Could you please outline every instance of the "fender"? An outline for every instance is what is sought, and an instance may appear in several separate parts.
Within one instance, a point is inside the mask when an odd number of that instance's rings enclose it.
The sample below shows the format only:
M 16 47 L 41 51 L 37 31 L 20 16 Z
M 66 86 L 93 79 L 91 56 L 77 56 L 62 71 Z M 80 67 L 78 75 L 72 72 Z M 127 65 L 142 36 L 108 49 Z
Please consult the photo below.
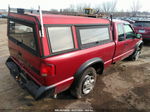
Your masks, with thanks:
M 92 65 L 97 63 L 101 63 L 100 66 L 101 68 L 102 66 L 102 73 L 104 68 L 104 63 L 102 59 L 97 57 L 92 59 L 91 59 L 82 64 L 77 71 L 74 76 L 74 80 L 71 86 L 71 88 L 72 88 L 76 87 L 77 83 L 78 85 L 81 78 L 82 75 L 81 75 L 84 71 L 86 69 L 90 66 L 92 66 Z
M 135 46 L 135 52 L 137 50 L 138 46 L 142 45 L 143 45 L 143 41 L 141 40 L 137 42 Z M 142 47 L 143 46 L 141 46 L 141 47 Z
M 82 74 L 84 70 L 90 66 L 92 66 L 92 65 L 97 63 L 101 63 L 102 65 L 99 66 L 102 67 L 102 71 L 104 68 L 104 63 L 102 59 L 97 57 L 92 59 L 91 59 L 82 64 L 75 74 L 74 77 L 75 79 L 79 77 L 80 75 L 81 74 Z

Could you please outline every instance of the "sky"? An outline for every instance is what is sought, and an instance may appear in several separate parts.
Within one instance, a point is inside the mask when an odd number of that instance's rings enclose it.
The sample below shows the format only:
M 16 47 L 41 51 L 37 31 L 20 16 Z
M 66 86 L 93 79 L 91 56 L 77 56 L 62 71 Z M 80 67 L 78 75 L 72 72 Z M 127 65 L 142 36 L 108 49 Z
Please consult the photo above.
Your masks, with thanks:
M 45 10 L 56 9 L 60 9 L 69 8 L 71 4 L 75 5 L 75 6 L 79 4 L 89 4 L 93 7 L 97 6 L 103 2 L 106 1 L 113 1 L 111 0 L 3 0 L 3 1 L 1 0 L 0 7 L 0 9 L 7 9 L 9 3 L 10 7 L 17 8 L 28 8 L 26 9 L 31 8 L 38 9 L 38 5 L 42 6 L 41 7 L 41 9 Z M 121 11 L 119 10 L 130 11 L 131 9 L 131 5 L 134 0 L 117 0 L 117 10 L 118 10 Z M 148 1 L 149 0 L 139 0 L 139 1 L 141 5 L 141 7 L 140 11 L 149 11 L 150 13 L 150 7 Z

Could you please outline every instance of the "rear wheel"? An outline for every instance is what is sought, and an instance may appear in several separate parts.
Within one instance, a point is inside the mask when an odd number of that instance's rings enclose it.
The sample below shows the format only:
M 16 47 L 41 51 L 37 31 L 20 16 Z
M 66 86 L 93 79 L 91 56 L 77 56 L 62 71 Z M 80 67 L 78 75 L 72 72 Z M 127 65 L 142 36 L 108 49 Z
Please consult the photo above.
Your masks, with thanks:
M 97 77 L 96 70 L 92 67 L 87 68 L 82 74 L 81 74 L 78 82 L 74 88 L 72 88 L 71 92 L 73 96 L 75 96 L 77 98 L 81 98 L 89 94 L 93 89 L 95 85 L 96 79 L 96 75 Z

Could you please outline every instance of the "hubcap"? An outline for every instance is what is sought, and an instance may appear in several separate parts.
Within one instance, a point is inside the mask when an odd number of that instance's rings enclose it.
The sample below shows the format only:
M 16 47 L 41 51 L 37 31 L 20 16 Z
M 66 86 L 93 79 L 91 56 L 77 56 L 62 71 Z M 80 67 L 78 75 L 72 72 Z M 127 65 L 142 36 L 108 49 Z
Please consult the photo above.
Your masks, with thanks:
M 94 87 L 95 81 L 94 76 L 87 75 L 85 78 L 85 80 L 83 84 L 83 94 L 88 94 Z

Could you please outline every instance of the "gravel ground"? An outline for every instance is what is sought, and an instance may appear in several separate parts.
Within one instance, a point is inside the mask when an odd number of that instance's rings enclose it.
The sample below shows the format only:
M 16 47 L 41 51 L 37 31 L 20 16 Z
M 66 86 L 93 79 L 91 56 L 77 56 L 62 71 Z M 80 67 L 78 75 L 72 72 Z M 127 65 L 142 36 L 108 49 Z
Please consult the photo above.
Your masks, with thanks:
M 83 111 L 92 112 L 150 112 L 150 43 L 147 43 L 144 47 L 142 53 L 139 60 L 134 62 L 132 61 L 121 61 L 115 64 L 110 66 L 109 68 L 105 70 L 104 74 L 98 77 L 97 83 L 93 93 L 86 97 L 78 100 L 73 98 L 68 91 L 59 94 L 57 99 L 47 98 L 37 101 L 34 100 L 27 91 L 21 89 L 14 79 L 10 75 L 8 70 L 4 64 L 9 55 L 7 44 L 6 27 L 5 20 L 0 19 L 0 56 L 0 111 L 11 112 L 21 112 L 36 111 L 36 112 L 67 111 L 79 112 Z

